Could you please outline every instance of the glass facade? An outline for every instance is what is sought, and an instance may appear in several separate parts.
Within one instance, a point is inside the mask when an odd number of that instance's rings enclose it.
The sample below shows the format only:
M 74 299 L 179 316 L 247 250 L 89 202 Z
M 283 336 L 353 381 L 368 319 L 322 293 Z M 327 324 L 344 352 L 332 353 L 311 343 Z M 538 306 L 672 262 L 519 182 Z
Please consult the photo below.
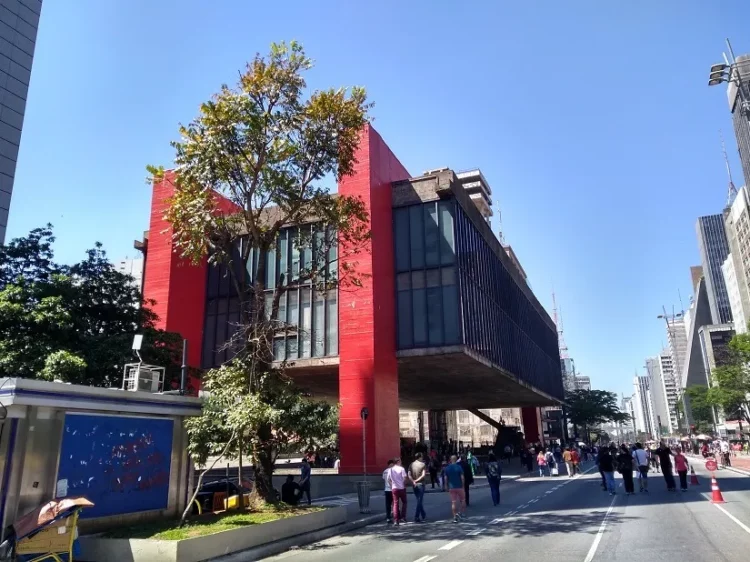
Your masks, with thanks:
M 553 396 L 562 397 L 562 384 L 556 332 L 547 323 L 510 274 L 504 264 L 455 200 L 443 200 L 393 209 L 395 249 L 397 301 L 397 348 L 404 349 L 463 344 L 522 380 Z
M 729 245 L 724 224 L 723 214 L 699 217 L 697 224 L 699 247 L 707 290 L 713 324 L 728 323 L 732 321 L 731 305 L 722 269 L 723 264 L 729 254 Z
M 461 343 L 459 304 L 457 285 L 454 216 L 455 210 L 454 201 L 441 201 L 393 209 L 396 270 L 397 308 L 397 348 L 402 349 L 441 346 Z
M 326 242 L 327 233 L 306 226 L 299 228 L 289 228 L 281 231 L 275 247 L 262 257 L 253 249 L 244 268 L 244 274 L 250 282 L 254 282 L 260 259 L 265 263 L 265 308 L 269 314 L 275 289 L 281 285 L 282 289 L 277 318 L 286 323 L 288 329 L 274 338 L 274 355 L 276 360 L 291 360 L 338 355 L 338 292 L 336 288 L 326 289 L 326 281 L 336 278 L 336 246 Z M 225 265 L 208 267 L 207 300 L 203 340 L 202 368 L 216 367 L 231 357 L 233 351 L 221 349 L 236 328 L 240 315 L 239 302 L 234 291 Z M 321 271 L 318 279 L 312 279 L 307 273 L 313 269 Z M 238 251 L 235 263 L 240 263 Z

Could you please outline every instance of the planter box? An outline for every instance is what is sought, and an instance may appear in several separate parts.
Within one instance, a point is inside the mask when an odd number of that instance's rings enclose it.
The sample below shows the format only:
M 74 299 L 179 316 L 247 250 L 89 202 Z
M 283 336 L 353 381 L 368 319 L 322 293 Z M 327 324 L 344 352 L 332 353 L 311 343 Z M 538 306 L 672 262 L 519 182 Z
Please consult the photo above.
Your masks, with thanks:
M 321 529 L 341 524 L 346 521 L 346 508 L 341 506 L 309 514 L 301 515 L 199 537 L 179 540 L 131 539 L 116 539 L 82 536 L 80 540 L 82 552 L 76 559 L 85 562 L 115 561 L 120 562 L 199 562 Z

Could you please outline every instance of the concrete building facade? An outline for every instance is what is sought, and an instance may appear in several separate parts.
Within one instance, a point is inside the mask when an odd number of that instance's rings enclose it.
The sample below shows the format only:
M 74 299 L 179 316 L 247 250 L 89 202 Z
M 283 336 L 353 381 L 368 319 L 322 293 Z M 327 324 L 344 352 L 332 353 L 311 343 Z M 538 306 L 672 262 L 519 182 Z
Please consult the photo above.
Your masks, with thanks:
M 747 186 L 743 186 L 738 192 L 730 207 L 725 210 L 724 216 L 725 230 L 730 250 L 730 255 L 721 268 L 725 274 L 725 279 L 731 286 L 727 286 L 735 329 L 739 334 L 747 331 L 747 323 L 750 318 L 750 199 Z
M 635 425 L 636 433 L 643 432 L 652 438 L 657 436 L 657 426 L 655 422 L 654 409 L 650 388 L 650 377 L 636 375 L 633 382 L 634 386 L 634 403 Z
M 374 128 L 368 125 L 362 132 L 353 173 L 338 182 L 338 194 L 359 197 L 365 203 L 371 236 L 363 248 L 347 252 L 346 259 L 363 277 L 361 286 L 340 291 L 294 278 L 296 270 L 313 257 L 314 249 L 296 247 L 300 227 L 315 235 L 315 224 L 291 225 L 282 229 L 274 249 L 264 256 L 252 255 L 239 272 L 253 282 L 259 260 L 264 260 L 266 297 L 281 292 L 277 319 L 290 328 L 273 341 L 276 361 L 292 363 L 284 371 L 309 395 L 341 403 L 339 433 L 342 473 L 353 474 L 362 470 L 363 446 L 361 409 L 367 408 L 367 472 L 378 473 L 399 451 L 399 410 L 428 411 L 430 441 L 447 439 L 449 412 L 463 409 L 520 408 L 526 441 L 541 441 L 540 407 L 557 405 L 564 398 L 556 326 L 510 260 L 474 199 L 452 169 L 440 169 L 412 178 Z M 225 345 L 239 319 L 239 302 L 231 287 L 225 266 L 188 265 L 173 251 L 171 226 L 164 221 L 164 211 L 174 188 L 175 172 L 169 172 L 153 186 L 150 230 L 142 247 L 145 254 L 144 298 L 154 299 L 159 328 L 177 332 L 188 340 L 188 365 L 204 369 L 219 365 L 232 357 Z M 335 253 L 325 257 L 326 276 L 340 275 Z M 234 212 L 230 201 L 217 197 L 217 212 Z M 479 173 L 472 180 L 485 181 Z
M 699 217 L 696 224 L 696 228 L 704 276 L 709 302 L 710 311 L 713 324 L 727 323 L 732 321 L 731 308 L 722 270 L 722 266 L 729 253 L 729 246 L 724 226 L 723 216 L 718 214 Z
M 581 390 L 591 390 L 591 382 L 589 376 L 580 375 L 576 375 L 575 378 L 576 389 Z
M 3 0 L 0 4 L 0 243 L 4 243 L 6 231 L 24 118 L 40 15 L 42 6 L 42 0 Z
M 742 108 L 742 96 L 735 79 L 728 82 L 728 83 L 728 98 L 729 108 L 732 114 L 732 119 L 739 156 L 746 185 L 750 185 L 750 119 L 749 108 Z M 750 101 L 750 55 L 742 55 L 736 58 L 736 67 L 731 78 L 736 78 L 734 72 L 738 72 L 744 87 L 744 99 Z

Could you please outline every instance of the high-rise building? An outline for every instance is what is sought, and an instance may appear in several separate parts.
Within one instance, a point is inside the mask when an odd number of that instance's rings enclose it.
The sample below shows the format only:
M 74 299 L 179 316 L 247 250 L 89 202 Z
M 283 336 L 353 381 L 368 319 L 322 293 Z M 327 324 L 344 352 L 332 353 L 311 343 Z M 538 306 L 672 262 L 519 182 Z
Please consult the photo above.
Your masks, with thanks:
M 687 330 L 685 324 L 685 316 L 676 315 L 667 317 L 667 332 L 668 350 L 671 360 L 671 366 L 670 371 L 679 375 L 685 367 L 688 342 Z
M 586 390 L 591 391 L 591 384 L 590 377 L 581 375 L 576 375 L 575 377 L 576 385 L 576 389 L 581 390 Z
M 742 301 L 742 292 L 738 281 L 732 252 L 722 266 L 722 271 L 724 276 L 731 307 L 733 322 L 737 333 L 745 333 L 747 330 L 747 320 L 744 311 Z
M 131 276 L 133 279 L 133 285 L 139 288 L 139 291 L 142 287 L 144 262 L 143 258 L 126 258 L 115 262 L 114 266 L 116 270 L 121 273 Z
M 655 420 L 653 413 L 653 404 L 650 389 L 650 378 L 647 376 L 640 376 L 636 375 L 634 379 L 635 399 L 635 404 L 634 408 L 635 414 L 635 427 L 636 433 L 642 432 L 651 437 L 657 436 Z
M 747 108 L 743 108 L 743 99 L 750 101 L 750 55 L 743 55 L 736 58 L 734 67 L 727 91 L 729 106 L 732 116 L 735 135 L 737 142 L 738 150 L 746 185 L 750 185 L 750 115 Z M 739 91 L 736 77 L 739 77 L 745 93 Z
M 679 429 L 679 414 L 677 405 L 680 397 L 677 373 L 673 358 L 674 354 L 671 349 L 664 349 L 660 355 L 661 385 L 659 391 L 663 393 L 666 404 L 670 433 L 676 433 Z
M 661 364 L 662 358 L 665 357 L 671 362 L 668 350 L 663 350 L 662 355 L 663 357 L 657 356 L 651 357 L 646 359 L 646 369 L 649 380 L 649 389 L 651 393 L 651 397 L 653 409 L 653 416 L 656 421 L 655 428 L 659 437 L 669 435 L 672 431 L 665 388 L 666 373 Z M 669 368 L 671 372 L 671 364 Z
M 713 325 L 732 322 L 731 309 L 722 270 L 722 265 L 730 252 L 722 214 L 699 217 L 696 226 L 699 247 Z
M 636 417 L 635 410 L 635 394 L 630 396 L 623 396 L 622 401 L 621 407 L 621 411 L 629 415 L 631 420 L 628 423 L 634 430 Z
M 13 186 L 29 85 L 42 0 L 3 0 L 0 4 L 0 243 L 4 243 Z
M 576 383 L 575 376 L 576 378 L 575 361 L 571 358 L 567 357 L 565 358 L 561 358 L 561 367 L 563 379 L 563 383 L 565 391 L 568 392 L 572 391 L 576 389 Z
M 750 198 L 747 186 L 743 186 L 738 192 L 731 205 L 724 213 L 725 230 L 730 250 L 729 263 L 723 268 L 726 283 L 726 276 L 735 277 L 728 282 L 734 285 L 731 289 L 727 287 L 735 330 L 739 333 L 745 332 L 747 328 L 746 324 L 750 317 Z M 738 314 L 735 318 L 735 309 Z

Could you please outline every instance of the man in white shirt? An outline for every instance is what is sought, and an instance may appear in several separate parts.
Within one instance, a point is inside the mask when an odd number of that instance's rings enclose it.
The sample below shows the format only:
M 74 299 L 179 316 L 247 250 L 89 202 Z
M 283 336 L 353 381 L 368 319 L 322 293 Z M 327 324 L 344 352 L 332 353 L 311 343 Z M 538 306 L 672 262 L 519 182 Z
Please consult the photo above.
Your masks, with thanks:
M 405 469 L 403 468 L 401 458 L 394 459 L 394 465 L 390 468 L 389 475 L 393 500 L 393 517 L 394 521 L 397 526 L 402 522 L 406 522 L 407 510 L 407 504 L 406 485 L 408 480 L 408 476 Z
M 731 466 L 731 461 L 730 448 L 729 444 L 726 440 L 722 439 L 720 443 L 720 448 L 723 460 L 725 466 Z
M 390 477 L 390 471 L 394 464 L 394 460 L 389 460 L 387 468 L 383 472 L 382 476 L 384 481 L 384 486 L 385 504 L 387 520 L 387 524 L 393 524 L 393 519 L 392 508 L 393 504 L 392 485 Z
M 648 456 L 641 443 L 636 443 L 635 448 L 632 455 L 638 467 L 639 473 L 639 477 L 640 491 L 648 492 L 648 477 L 649 463 Z

